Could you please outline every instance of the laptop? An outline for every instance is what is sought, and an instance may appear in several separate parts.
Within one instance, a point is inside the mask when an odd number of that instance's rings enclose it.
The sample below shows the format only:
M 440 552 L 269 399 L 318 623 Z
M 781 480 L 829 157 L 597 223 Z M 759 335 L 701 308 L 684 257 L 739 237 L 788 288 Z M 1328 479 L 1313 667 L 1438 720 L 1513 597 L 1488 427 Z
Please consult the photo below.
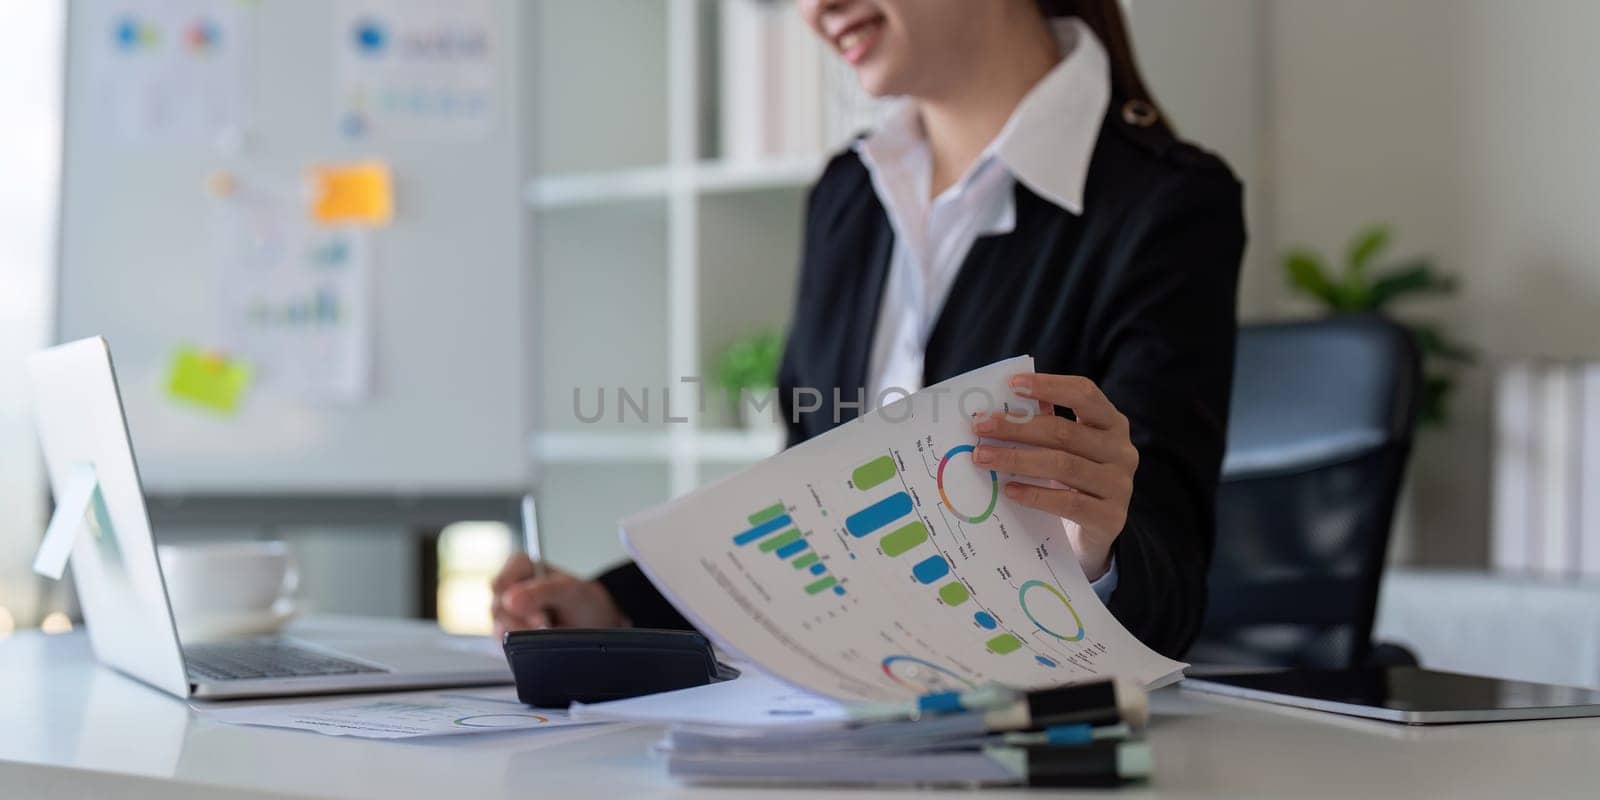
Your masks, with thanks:
M 71 549 L 70 560 L 90 644 L 99 662 L 178 697 L 212 699 L 431 688 L 512 683 L 505 657 L 443 633 L 419 635 L 343 632 L 333 626 L 313 634 L 185 644 L 180 641 L 159 562 L 109 348 L 105 339 L 95 336 L 35 353 L 29 363 L 39 435 L 57 501 L 91 468 L 98 486 L 83 527 Z

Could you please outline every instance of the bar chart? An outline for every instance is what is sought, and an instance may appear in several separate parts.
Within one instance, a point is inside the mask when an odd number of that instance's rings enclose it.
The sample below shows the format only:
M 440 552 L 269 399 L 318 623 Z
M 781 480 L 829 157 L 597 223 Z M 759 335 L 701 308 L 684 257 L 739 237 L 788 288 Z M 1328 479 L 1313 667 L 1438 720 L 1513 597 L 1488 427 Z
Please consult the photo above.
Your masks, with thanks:
M 920 548 L 929 543 L 930 533 L 926 524 L 914 514 L 914 502 L 908 491 L 902 490 L 885 496 L 847 517 L 844 527 L 853 538 L 863 539 L 888 528 L 876 541 L 878 550 L 886 557 L 897 558 Z M 896 477 L 898 473 L 894 457 L 885 454 L 859 465 L 851 473 L 850 485 L 858 491 L 868 492 Z M 946 556 L 935 547 L 933 552 L 923 557 L 912 566 L 912 577 L 917 583 L 931 585 L 950 577 L 950 564 Z M 960 606 L 970 598 L 970 589 L 958 577 L 937 586 L 936 596 L 947 606 Z
M 828 574 L 827 568 L 795 523 L 785 504 L 781 500 L 749 515 L 746 521 L 750 526 L 732 537 L 733 544 L 741 548 L 754 544 L 760 553 L 769 553 L 788 563 L 806 579 L 803 588 L 806 595 L 816 595 L 830 591 L 836 596 L 844 596 L 847 592 L 834 575 Z

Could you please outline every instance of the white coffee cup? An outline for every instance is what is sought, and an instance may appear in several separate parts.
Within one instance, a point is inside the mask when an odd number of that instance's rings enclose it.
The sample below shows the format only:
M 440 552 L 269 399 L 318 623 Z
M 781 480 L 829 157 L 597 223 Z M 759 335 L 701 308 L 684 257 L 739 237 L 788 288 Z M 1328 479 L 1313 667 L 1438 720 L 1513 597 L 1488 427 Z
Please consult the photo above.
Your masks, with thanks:
M 293 598 L 299 584 L 299 568 L 287 544 L 281 540 L 160 545 L 158 551 L 167 590 L 180 633 L 183 638 L 213 638 L 272 633 L 293 615 Z

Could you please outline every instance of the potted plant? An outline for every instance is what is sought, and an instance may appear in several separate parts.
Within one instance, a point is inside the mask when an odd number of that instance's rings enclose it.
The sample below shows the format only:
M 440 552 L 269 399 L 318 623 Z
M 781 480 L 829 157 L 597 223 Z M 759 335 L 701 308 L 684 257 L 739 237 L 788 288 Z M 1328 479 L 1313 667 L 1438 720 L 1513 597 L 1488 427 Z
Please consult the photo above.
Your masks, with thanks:
M 734 341 L 721 355 L 717 362 L 716 380 L 742 426 L 751 430 L 770 430 L 778 425 L 777 399 L 773 391 L 776 386 L 783 348 L 782 338 L 775 331 L 763 331 Z M 747 393 L 757 402 L 771 402 L 771 406 L 759 411 L 743 396 Z
M 1392 230 L 1387 224 L 1372 224 L 1358 231 L 1348 243 L 1342 273 L 1335 275 L 1321 254 L 1305 248 L 1290 249 L 1284 256 L 1283 265 L 1290 287 L 1324 305 L 1330 313 L 1378 313 L 1395 319 L 1411 331 L 1423 353 L 1424 391 L 1418 420 L 1424 425 L 1441 425 L 1447 420 L 1447 405 L 1456 369 L 1476 361 L 1475 352 L 1469 347 L 1451 339 L 1437 323 L 1398 319 L 1391 312 L 1395 303 L 1412 298 L 1455 294 L 1458 286 L 1455 276 L 1439 272 L 1426 255 L 1379 266 L 1375 263 L 1391 242 Z

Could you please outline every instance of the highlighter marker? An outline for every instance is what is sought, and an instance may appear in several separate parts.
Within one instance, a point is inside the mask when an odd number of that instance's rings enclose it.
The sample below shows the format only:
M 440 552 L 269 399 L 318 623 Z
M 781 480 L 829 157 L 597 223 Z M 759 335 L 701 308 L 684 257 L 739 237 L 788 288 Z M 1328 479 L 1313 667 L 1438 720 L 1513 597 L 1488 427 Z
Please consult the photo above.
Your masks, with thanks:
M 1148 744 L 1142 741 L 1122 742 L 1099 741 L 1082 747 L 1064 749 L 1046 746 L 1012 747 L 1008 746 L 984 748 L 984 754 L 1014 775 L 1018 783 L 1031 787 L 1106 787 L 1148 779 L 1153 769 L 1153 761 Z

